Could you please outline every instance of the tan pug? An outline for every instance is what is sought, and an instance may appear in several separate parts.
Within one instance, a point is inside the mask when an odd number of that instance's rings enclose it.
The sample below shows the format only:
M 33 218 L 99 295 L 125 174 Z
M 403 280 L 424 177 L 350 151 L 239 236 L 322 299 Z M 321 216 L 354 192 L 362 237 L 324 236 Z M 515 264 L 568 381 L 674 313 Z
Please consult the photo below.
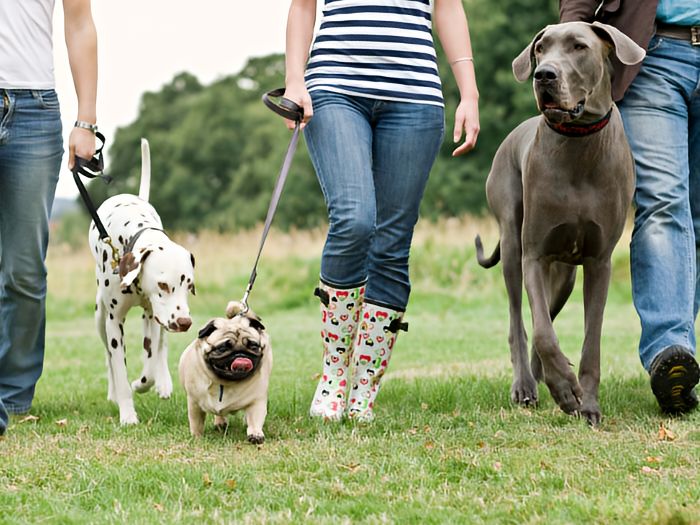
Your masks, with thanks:
M 227 318 L 214 318 L 201 329 L 196 340 L 192 342 L 182 354 L 179 365 L 179 376 L 188 398 L 188 415 L 191 434 L 197 437 L 202 435 L 207 412 L 215 415 L 215 426 L 226 428 L 226 415 L 244 409 L 248 441 L 254 444 L 261 444 L 264 440 L 263 426 L 267 412 L 268 388 L 273 359 L 270 340 L 259 317 L 250 310 L 242 315 L 243 305 L 233 300 L 227 307 Z

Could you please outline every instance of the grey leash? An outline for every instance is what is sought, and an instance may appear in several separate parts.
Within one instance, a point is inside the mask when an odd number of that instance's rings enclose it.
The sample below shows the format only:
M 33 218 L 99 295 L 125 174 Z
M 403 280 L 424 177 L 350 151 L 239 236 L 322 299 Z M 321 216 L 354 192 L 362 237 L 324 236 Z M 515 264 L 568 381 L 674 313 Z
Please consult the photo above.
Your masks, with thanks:
M 257 276 L 257 268 L 265 242 L 271 226 L 282 192 L 299 140 L 301 121 L 303 117 L 303 108 L 292 101 L 283 97 L 285 89 L 280 88 L 264 94 L 262 98 L 265 105 L 276 113 L 287 119 L 295 121 L 295 127 L 281 169 L 277 178 L 268 210 L 259 247 L 253 268 L 243 297 L 241 301 L 243 308 L 238 315 L 244 315 L 249 309 L 247 302 Z M 272 98 L 280 98 L 279 103 L 273 102 Z

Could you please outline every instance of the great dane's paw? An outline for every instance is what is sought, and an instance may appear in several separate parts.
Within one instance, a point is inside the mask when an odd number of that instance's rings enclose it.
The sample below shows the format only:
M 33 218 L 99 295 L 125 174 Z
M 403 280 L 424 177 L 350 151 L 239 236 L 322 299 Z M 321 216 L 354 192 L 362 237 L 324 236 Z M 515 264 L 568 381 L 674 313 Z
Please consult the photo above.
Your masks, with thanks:
M 228 427 L 228 423 L 226 418 L 222 416 L 215 416 L 214 422 L 214 426 L 216 430 L 223 432 L 225 432 L 226 431 Z
M 514 381 L 511 388 L 511 402 L 524 406 L 536 406 L 538 402 L 538 396 L 537 383 L 533 377 L 527 378 L 519 378 Z
M 139 421 L 136 413 L 133 409 L 131 410 L 124 410 L 120 411 L 120 421 L 121 425 L 131 425 L 138 424 Z
M 264 434 L 260 433 L 259 434 L 255 433 L 253 434 L 248 434 L 247 437 L 248 441 L 252 444 L 258 445 L 263 444 L 264 440 L 265 439 Z
M 602 420 L 602 414 L 599 407 L 597 403 L 584 403 L 581 408 L 580 413 L 582 417 L 585 417 L 589 425 L 593 427 L 598 427 Z
M 534 379 L 538 382 L 544 381 L 544 375 L 543 366 L 538 354 L 533 347 L 532 352 L 530 366 L 531 364 L 531 369 Z
M 569 382 L 561 381 L 557 383 L 547 383 L 547 385 L 553 398 L 562 411 L 568 414 L 575 414 L 581 411 L 582 390 L 574 377 L 573 383 Z
M 144 393 L 150 390 L 154 384 L 154 380 L 145 376 L 141 376 L 141 378 L 132 382 L 131 384 L 132 390 L 138 393 Z

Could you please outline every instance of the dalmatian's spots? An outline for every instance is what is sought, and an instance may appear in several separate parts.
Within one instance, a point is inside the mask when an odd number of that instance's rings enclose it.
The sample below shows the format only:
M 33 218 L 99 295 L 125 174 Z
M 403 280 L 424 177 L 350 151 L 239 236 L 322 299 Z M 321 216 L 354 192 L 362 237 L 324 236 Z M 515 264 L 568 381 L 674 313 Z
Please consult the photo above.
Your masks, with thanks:
M 105 279 L 104 284 L 105 287 L 109 287 L 110 282 L 109 279 Z
M 151 340 L 149 337 L 144 337 L 143 344 L 144 349 L 147 353 L 147 358 L 149 359 L 152 357 Z
M 114 320 L 114 316 L 110 311 L 109 315 L 109 319 L 111 320 Z
M 114 297 L 111 301 L 111 303 L 114 307 L 115 306 L 118 304 L 118 300 L 115 298 Z
M 113 337 L 110 343 L 112 348 L 115 349 L 116 349 L 118 345 L 118 341 L 114 338 Z

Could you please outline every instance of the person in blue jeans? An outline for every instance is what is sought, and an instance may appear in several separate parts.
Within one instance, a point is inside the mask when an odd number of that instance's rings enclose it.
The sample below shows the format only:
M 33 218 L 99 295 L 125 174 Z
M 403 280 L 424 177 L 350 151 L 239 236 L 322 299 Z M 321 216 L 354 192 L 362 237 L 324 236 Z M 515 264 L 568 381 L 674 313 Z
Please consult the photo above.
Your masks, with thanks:
M 44 358 L 46 278 L 45 260 L 48 241 L 48 223 L 63 154 L 62 125 L 58 99 L 54 89 L 52 35 L 54 0 L 1 0 L 0 5 L 0 104 L 0 434 L 5 434 L 10 414 L 26 413 L 31 408 L 36 384 L 42 372 Z M 73 165 L 75 155 L 89 159 L 95 153 L 97 63 L 96 32 L 92 17 L 90 0 L 63 0 L 66 42 L 78 103 L 77 121 L 69 139 L 69 169 Z
M 624 69 L 617 64 L 613 84 L 613 93 L 621 113 L 636 165 L 635 217 L 631 246 L 631 267 L 633 300 L 641 322 L 639 353 L 644 368 L 650 373 L 651 387 L 662 410 L 668 413 L 685 413 L 697 407 L 698 401 L 694 388 L 700 378 L 700 371 L 696 358 L 695 322 L 700 304 L 700 275 L 698 271 L 700 248 L 700 4 L 697 0 L 641 0 L 637 2 L 586 0 L 560 0 L 560 18 L 562 22 L 580 20 L 591 21 L 595 15 L 599 21 L 615 25 L 648 51 L 640 69 Z
M 398 330 L 407 328 L 403 318 L 410 294 L 409 253 L 422 195 L 444 135 L 444 104 L 432 34 L 433 19 L 462 97 L 456 110 L 453 138 L 456 143 L 465 138 L 452 155 L 462 155 L 474 147 L 479 130 L 478 99 L 467 20 L 461 0 L 325 0 L 320 28 L 312 42 L 317 5 L 316 0 L 292 0 L 288 18 L 286 60 L 286 97 L 304 107 L 304 137 L 328 208 L 329 228 L 321 260 L 320 281 L 316 294 L 321 300 L 323 368 L 311 405 L 310 415 L 334 421 L 346 417 L 360 421 L 372 421 L 375 399 L 393 350 Z

